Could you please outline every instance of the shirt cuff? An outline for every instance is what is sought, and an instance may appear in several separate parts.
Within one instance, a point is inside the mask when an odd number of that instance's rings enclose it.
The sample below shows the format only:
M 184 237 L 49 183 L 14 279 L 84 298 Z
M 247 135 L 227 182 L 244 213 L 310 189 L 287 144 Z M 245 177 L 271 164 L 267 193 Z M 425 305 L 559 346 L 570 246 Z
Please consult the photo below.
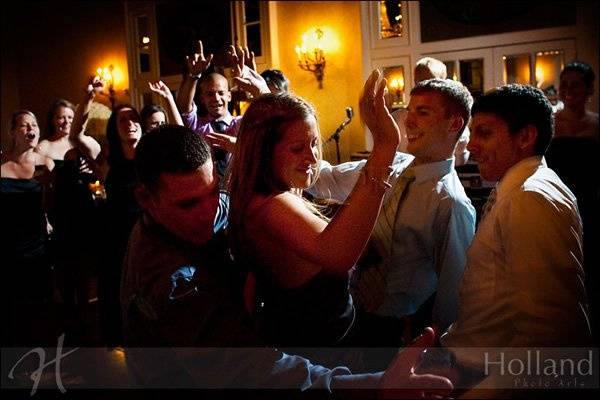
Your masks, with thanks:
M 195 103 L 196 102 L 192 102 L 192 110 L 189 112 L 184 112 L 180 113 L 183 119 L 193 114 L 196 114 L 197 112 L 197 107 Z

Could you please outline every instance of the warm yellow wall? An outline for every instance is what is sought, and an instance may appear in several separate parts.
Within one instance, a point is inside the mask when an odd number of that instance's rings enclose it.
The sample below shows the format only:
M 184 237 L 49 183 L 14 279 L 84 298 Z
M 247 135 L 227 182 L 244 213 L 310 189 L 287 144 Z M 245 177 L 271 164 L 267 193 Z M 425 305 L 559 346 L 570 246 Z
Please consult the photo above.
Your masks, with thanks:
M 345 108 L 351 105 L 355 112 L 355 117 L 342 133 L 340 143 L 342 161 L 348 161 L 350 153 L 365 149 L 364 132 L 358 117 L 358 97 L 362 84 L 362 62 L 360 16 L 360 3 L 353 1 L 297 1 L 287 2 L 279 1 L 277 5 L 277 28 L 280 64 L 272 67 L 281 69 L 291 82 L 291 90 L 314 104 L 318 113 L 322 137 L 326 140 L 346 117 Z M 317 81 L 312 73 L 302 70 L 298 67 L 295 46 L 300 43 L 302 34 L 314 27 L 327 28 L 334 32 L 340 47 L 335 53 L 326 55 L 327 62 L 323 84 L 323 89 L 318 89 Z M 332 141 L 325 149 L 325 158 L 331 161 L 335 161 L 335 145 Z

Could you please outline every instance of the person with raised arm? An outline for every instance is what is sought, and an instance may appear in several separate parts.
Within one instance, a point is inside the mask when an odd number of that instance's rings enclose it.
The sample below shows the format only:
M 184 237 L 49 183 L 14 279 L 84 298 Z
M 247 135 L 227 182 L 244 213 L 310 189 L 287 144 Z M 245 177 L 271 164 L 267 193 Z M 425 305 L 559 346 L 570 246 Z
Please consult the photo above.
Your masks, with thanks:
M 474 235 L 476 214 L 455 170 L 453 153 L 457 142 L 470 118 L 470 110 L 473 100 L 467 88 L 459 82 L 446 79 L 429 79 L 418 83 L 412 90 L 404 124 L 409 154 L 397 152 L 393 165 L 392 189 L 384 199 L 384 203 L 367 248 L 351 275 L 351 291 L 359 312 L 356 325 L 356 343 L 365 346 L 398 346 L 429 324 L 443 331 L 457 318 L 458 290 L 465 263 L 465 253 Z M 344 202 L 366 164 L 363 160 L 333 166 L 323 162 L 318 181 L 308 190 L 313 196 Z
M 184 125 L 189 127 L 199 134 L 204 135 L 213 148 L 215 161 L 220 175 L 224 175 L 230 157 L 227 153 L 232 151 L 235 145 L 235 141 L 241 121 L 241 116 L 233 117 L 228 108 L 231 96 L 227 79 L 217 72 L 205 73 L 211 64 L 213 57 L 212 53 L 208 57 L 204 56 L 202 41 L 198 41 L 197 51 L 191 57 L 186 55 L 187 69 L 187 74 L 182 83 L 177 98 L 177 105 L 182 117 Z M 200 100 L 207 110 L 208 115 L 200 118 L 197 114 L 197 107 L 193 100 L 198 84 L 200 88 Z
M 103 179 L 99 165 L 101 157 L 101 146 L 95 139 L 85 133 L 86 123 L 92 103 L 98 91 L 102 90 L 103 82 L 98 78 L 93 78 L 85 86 L 80 104 L 74 109 L 72 104 L 64 100 L 60 100 L 55 103 L 48 114 L 48 130 L 51 136 L 37 145 L 36 152 L 53 159 L 56 167 L 50 184 L 49 197 L 48 216 L 53 229 L 51 240 L 52 255 L 57 274 L 57 285 L 64 305 L 70 318 L 67 330 L 69 337 L 74 338 L 83 333 L 85 326 L 83 320 L 90 296 L 92 274 L 95 269 L 96 259 L 89 257 L 96 249 L 99 232 L 97 228 L 100 218 L 100 212 L 89 185 Z
M 358 259 L 370 235 L 384 195 L 389 187 L 388 180 L 391 165 L 399 139 L 398 129 L 384 103 L 385 79 L 375 70 L 365 84 L 360 103 L 362 116 L 374 135 L 374 148 L 369 160 L 347 201 L 329 222 L 315 207 L 300 196 L 317 178 L 321 159 L 321 142 L 315 109 L 303 99 L 289 93 L 265 94 L 254 100 L 244 115 L 232 163 L 228 184 L 231 199 L 230 230 L 234 255 L 239 265 L 246 265 L 256 278 L 256 317 L 261 323 L 261 333 L 268 344 L 279 346 L 332 346 L 341 344 L 353 325 L 354 306 L 348 290 L 348 273 Z
M 161 80 L 154 82 L 148 82 L 150 90 L 163 98 L 167 104 L 166 105 L 166 109 L 159 105 L 155 105 L 153 104 L 145 106 L 140 112 L 141 119 L 144 132 L 147 132 L 151 129 L 155 128 L 160 125 L 168 122 L 175 125 L 183 125 L 183 122 L 179 113 L 172 93 L 168 86 L 162 81 Z

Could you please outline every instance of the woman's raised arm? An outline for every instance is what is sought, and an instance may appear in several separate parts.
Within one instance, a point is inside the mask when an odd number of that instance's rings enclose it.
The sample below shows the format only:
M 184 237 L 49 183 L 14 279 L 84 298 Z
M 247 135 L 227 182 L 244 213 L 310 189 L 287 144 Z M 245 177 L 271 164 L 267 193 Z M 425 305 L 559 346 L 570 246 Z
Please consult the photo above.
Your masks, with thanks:
M 268 200 L 260 213 L 266 228 L 266 232 L 274 240 L 287 247 L 297 255 L 321 266 L 326 270 L 344 276 L 359 258 L 370 236 L 379 212 L 383 197 L 390 185 L 387 181 L 391 170 L 391 165 L 400 139 L 399 130 L 385 105 L 384 94 L 386 83 L 379 71 L 374 71 L 367 80 L 360 101 L 361 116 L 373 134 L 374 146 L 370 157 L 361 172 L 361 176 L 345 203 L 328 223 L 316 216 L 303 204 L 303 200 L 290 193 L 282 193 Z

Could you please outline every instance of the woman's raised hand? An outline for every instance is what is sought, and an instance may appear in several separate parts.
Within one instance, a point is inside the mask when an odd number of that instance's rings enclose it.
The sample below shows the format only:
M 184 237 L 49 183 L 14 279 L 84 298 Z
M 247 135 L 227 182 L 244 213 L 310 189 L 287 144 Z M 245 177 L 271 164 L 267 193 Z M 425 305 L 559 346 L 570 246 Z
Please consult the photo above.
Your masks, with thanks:
M 167 99 L 173 96 L 169 88 L 163 81 L 159 80 L 160 81 L 153 82 L 149 82 L 149 87 L 152 92 L 156 93 L 162 97 L 166 99 Z
M 100 77 L 96 76 L 90 78 L 88 83 L 85 89 L 86 94 L 91 97 L 95 96 L 96 94 L 100 93 L 104 90 L 105 84 L 105 83 Z
M 371 132 L 375 145 L 380 144 L 385 144 L 398 146 L 400 138 L 399 128 L 390 113 L 385 103 L 385 96 L 387 81 L 381 74 L 380 70 L 374 70 L 365 83 L 359 102 L 361 117 Z

